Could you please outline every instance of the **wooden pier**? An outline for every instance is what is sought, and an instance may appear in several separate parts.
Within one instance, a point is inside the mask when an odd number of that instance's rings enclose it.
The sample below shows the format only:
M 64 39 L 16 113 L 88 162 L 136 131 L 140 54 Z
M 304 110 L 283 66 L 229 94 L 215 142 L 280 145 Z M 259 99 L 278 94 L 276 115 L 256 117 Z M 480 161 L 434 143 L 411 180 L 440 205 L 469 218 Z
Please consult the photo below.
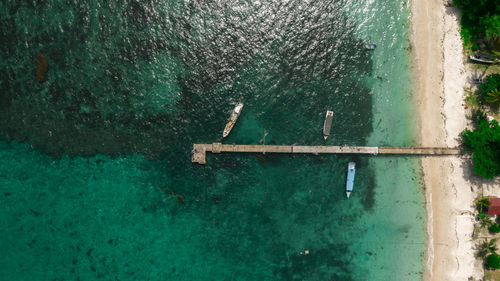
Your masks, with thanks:
M 248 152 L 259 153 L 290 153 L 313 154 L 369 154 L 376 155 L 380 154 L 389 155 L 416 155 L 427 156 L 450 155 L 458 155 L 463 153 L 459 148 L 416 147 L 418 148 L 404 147 L 377 147 L 355 146 L 311 146 L 289 145 L 239 145 L 229 144 L 214 143 L 210 144 L 193 144 L 192 162 L 202 164 L 206 164 L 206 151 L 214 153 L 229 152 L 244 153 Z

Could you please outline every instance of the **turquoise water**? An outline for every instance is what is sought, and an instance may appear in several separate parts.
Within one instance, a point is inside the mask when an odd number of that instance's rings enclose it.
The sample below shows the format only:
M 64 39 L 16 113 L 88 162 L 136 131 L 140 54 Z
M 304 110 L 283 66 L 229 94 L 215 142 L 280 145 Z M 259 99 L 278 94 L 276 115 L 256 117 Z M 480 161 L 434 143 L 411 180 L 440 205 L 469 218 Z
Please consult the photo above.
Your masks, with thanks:
M 0 253 L 0 275 L 7 280 L 96 280 L 421 280 L 425 247 L 425 210 L 417 159 L 398 157 L 225 154 L 209 155 L 206 167 L 190 163 L 192 143 L 219 141 L 226 118 L 237 101 L 243 101 L 246 108 L 226 143 L 260 143 L 266 133 L 266 144 L 323 144 L 321 128 L 326 108 L 335 112 L 332 134 L 325 144 L 386 145 L 412 145 L 417 141 L 408 56 L 408 6 L 402 1 L 332 1 L 244 2 L 216 1 L 72 2 L 52 0 L 41 3 L 0 3 L 2 41 L 0 67 L 0 160 Z M 343 191 L 347 161 L 358 162 L 353 197 L 347 200 Z M 46 56 L 49 66 L 45 83 L 36 82 L 36 53 Z M 373 53 L 362 50 L 365 43 L 376 43 L 378 47 Z

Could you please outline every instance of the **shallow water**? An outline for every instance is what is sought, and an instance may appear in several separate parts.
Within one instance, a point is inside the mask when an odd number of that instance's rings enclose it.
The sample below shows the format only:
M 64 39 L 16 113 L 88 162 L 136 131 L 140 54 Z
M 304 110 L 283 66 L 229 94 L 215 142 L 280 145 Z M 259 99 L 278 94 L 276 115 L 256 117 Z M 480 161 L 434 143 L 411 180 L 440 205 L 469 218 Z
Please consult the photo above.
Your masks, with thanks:
M 164 1 L 85 3 L 52 0 L 41 3 L 0 3 L 0 40 L 13 43 L 0 47 L 0 132 L 6 141 L 0 143 L 0 222 L 0 252 L 0 274 L 14 280 L 36 276 L 40 279 L 201 280 L 421 280 L 425 239 L 423 198 L 417 160 L 394 157 L 225 154 L 209 155 L 206 167 L 190 163 L 191 144 L 218 141 L 226 119 L 237 100 L 245 103 L 243 113 L 226 143 L 260 143 L 275 144 L 324 144 L 320 131 L 327 108 L 335 112 L 331 135 L 325 144 L 374 145 L 412 145 L 416 139 L 408 65 L 408 7 L 400 1 L 283 1 Z M 343 189 L 347 162 L 357 161 L 354 196 L 347 201 Z M 49 67 L 45 83 L 36 82 L 36 53 L 46 56 Z M 376 43 L 378 47 L 373 53 L 362 49 L 365 43 Z

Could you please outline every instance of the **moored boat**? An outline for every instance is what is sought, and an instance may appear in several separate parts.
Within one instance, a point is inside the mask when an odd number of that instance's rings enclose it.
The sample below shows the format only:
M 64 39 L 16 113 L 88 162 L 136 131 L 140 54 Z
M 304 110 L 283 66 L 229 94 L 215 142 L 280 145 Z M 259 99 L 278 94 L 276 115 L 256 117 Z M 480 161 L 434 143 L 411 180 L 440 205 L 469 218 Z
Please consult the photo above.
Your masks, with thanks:
M 365 48 L 368 50 L 375 50 L 376 48 L 376 44 L 367 44 L 369 45 L 365 45 Z
M 500 60 L 491 55 L 480 52 L 475 53 L 477 54 L 469 55 L 469 59 L 473 61 L 478 62 L 489 64 L 497 63 L 500 62 Z
M 224 129 L 222 137 L 224 138 L 227 137 L 234 126 L 240 114 L 243 107 L 243 103 L 239 102 L 238 102 L 232 112 L 228 122 L 227 123 Z
M 354 180 L 355 174 L 355 162 L 349 162 L 348 165 L 347 177 L 346 184 L 346 192 L 347 198 L 350 198 L 351 193 L 353 189 Z
M 329 109 L 326 113 L 323 130 L 323 135 L 325 140 L 327 139 L 330 133 L 331 125 L 332 125 L 333 115 L 333 111 L 329 111 Z

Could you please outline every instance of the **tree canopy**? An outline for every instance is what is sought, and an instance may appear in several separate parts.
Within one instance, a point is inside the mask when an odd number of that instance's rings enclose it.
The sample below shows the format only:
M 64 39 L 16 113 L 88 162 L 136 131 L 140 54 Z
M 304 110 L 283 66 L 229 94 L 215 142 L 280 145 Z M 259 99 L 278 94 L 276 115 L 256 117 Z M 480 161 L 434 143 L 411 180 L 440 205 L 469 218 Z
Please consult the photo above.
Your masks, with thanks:
M 478 118 L 477 125 L 477 129 L 473 131 L 466 129 L 462 134 L 463 141 L 465 148 L 465 150 L 473 152 L 473 157 L 474 165 L 473 170 L 478 174 L 488 179 L 491 179 L 500 174 L 500 126 L 496 120 L 489 122 L 482 116 Z
M 498 0 L 454 0 L 454 5 L 460 8 L 463 16 L 461 21 L 462 31 L 461 30 L 462 36 L 466 44 L 474 41 L 480 38 L 486 37 L 495 40 L 499 40 L 500 28 L 500 5 L 498 4 Z
M 500 231 L 500 224 L 494 223 L 488 228 L 490 232 L 495 233 L 499 233 Z
M 488 197 L 483 197 L 476 199 L 475 204 L 476 204 L 476 208 L 480 213 L 487 212 L 487 210 L 491 204 Z
M 500 269 L 500 256 L 498 254 L 494 253 L 490 255 L 489 255 L 486 260 L 488 267 L 496 269 Z
M 486 77 L 487 82 L 478 86 L 478 94 L 481 100 L 482 100 L 494 106 L 496 106 L 500 104 L 500 74 L 497 73 L 491 74 Z

